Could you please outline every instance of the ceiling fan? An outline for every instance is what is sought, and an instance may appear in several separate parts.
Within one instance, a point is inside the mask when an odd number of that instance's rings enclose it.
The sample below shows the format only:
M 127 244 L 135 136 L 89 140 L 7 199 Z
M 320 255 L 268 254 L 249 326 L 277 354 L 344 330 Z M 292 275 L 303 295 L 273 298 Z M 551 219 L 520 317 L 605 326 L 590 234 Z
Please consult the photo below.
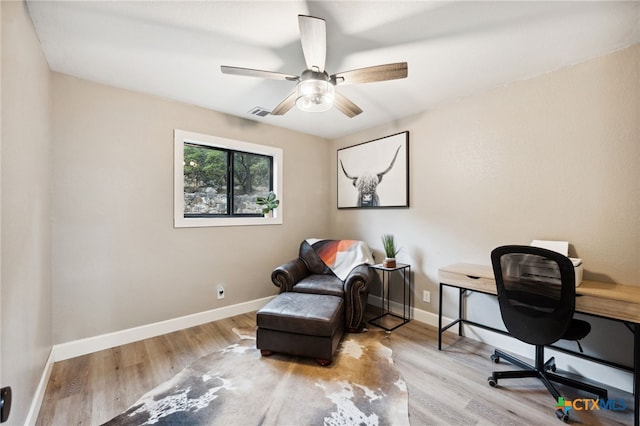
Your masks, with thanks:
M 272 79 L 293 81 L 297 83 L 296 89 L 272 110 L 271 115 L 284 115 L 295 105 L 303 111 L 319 112 L 327 110 L 334 106 L 340 111 L 351 118 L 363 112 L 360 108 L 346 97 L 335 91 L 333 86 L 374 82 L 406 78 L 408 71 L 407 63 L 403 62 L 381 65 L 341 72 L 329 76 L 325 69 L 326 53 L 326 25 L 324 19 L 303 15 L 298 15 L 301 42 L 307 69 L 302 72 L 300 76 L 268 71 L 221 65 L 221 71 L 226 74 Z

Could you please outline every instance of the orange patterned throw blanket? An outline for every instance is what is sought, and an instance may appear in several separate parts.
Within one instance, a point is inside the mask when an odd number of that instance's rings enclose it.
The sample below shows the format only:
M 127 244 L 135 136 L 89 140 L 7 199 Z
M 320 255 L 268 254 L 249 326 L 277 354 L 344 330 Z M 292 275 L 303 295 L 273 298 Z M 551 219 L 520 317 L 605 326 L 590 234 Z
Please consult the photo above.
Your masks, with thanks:
M 364 242 L 357 240 L 337 240 L 307 239 L 306 242 L 313 248 L 316 253 L 338 278 L 344 281 L 354 267 L 365 264 L 375 264 L 371 251 Z

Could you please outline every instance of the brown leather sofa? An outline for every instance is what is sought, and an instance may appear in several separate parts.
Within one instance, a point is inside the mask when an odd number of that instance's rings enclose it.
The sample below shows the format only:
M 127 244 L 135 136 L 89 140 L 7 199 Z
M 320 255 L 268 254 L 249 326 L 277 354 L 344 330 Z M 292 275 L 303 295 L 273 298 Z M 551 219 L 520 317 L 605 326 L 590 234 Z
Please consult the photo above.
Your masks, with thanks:
M 344 281 L 337 277 L 309 245 L 303 241 L 300 246 L 298 258 L 290 261 L 276 268 L 272 273 L 271 277 L 274 284 L 280 288 L 280 293 L 291 292 L 337 296 L 343 298 L 345 329 L 350 332 L 360 332 L 364 327 L 363 317 L 369 291 L 369 285 L 374 278 L 374 272 L 365 264 L 354 267 Z

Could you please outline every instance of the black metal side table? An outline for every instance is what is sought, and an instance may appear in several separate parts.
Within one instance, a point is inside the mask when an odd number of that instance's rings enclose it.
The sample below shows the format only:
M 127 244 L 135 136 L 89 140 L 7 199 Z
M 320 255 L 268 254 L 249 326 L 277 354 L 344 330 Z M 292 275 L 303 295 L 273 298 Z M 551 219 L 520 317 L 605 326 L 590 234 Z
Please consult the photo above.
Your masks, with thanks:
M 369 324 L 391 331 L 407 323 L 411 320 L 411 266 L 407 264 L 402 264 L 398 263 L 396 267 L 392 268 L 385 267 L 381 264 L 370 265 L 369 267 L 381 273 L 382 277 L 381 300 L 381 310 L 382 314 L 370 320 Z M 398 272 L 402 274 L 403 298 L 403 311 L 401 316 L 392 312 L 390 308 L 390 298 L 391 276 L 393 272 Z M 391 322 L 387 319 L 391 317 Z M 397 320 L 400 320 L 399 324 Z

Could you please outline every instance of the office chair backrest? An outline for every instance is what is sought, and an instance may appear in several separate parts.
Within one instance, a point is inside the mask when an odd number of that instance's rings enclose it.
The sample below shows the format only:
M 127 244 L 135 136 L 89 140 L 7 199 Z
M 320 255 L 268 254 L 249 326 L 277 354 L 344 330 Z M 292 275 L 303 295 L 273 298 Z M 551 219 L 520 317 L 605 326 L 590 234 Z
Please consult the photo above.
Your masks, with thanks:
M 571 260 L 564 255 L 542 248 L 527 246 L 510 245 L 496 248 L 490 253 L 496 282 L 499 303 L 503 321 L 510 334 L 522 341 L 532 344 L 550 344 L 560 339 L 570 325 L 575 309 L 575 273 Z

